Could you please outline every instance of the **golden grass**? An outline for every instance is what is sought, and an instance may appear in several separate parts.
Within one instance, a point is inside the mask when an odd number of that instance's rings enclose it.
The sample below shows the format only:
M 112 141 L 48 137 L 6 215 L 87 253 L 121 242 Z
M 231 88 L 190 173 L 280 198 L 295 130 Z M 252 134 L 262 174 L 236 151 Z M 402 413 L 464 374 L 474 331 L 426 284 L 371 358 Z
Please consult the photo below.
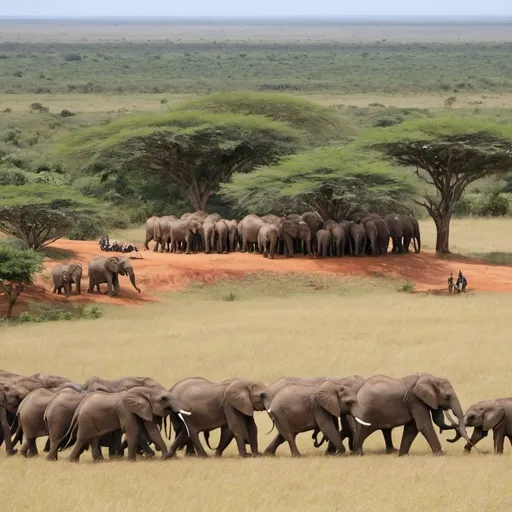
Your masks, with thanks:
M 268 293 L 285 281 L 256 282 L 254 287 L 230 281 L 170 295 L 165 302 L 137 308 L 109 308 L 102 320 L 38 324 L 0 329 L 2 344 L 1 368 L 24 373 L 56 372 L 81 382 L 90 376 L 151 375 L 169 387 L 182 377 L 199 375 L 216 380 L 237 376 L 259 379 L 268 383 L 281 376 L 345 375 L 358 373 L 365 376 L 381 373 L 398 376 L 422 370 L 450 378 L 464 406 L 483 399 L 510 395 L 510 343 L 512 296 L 480 293 L 454 298 L 395 293 L 394 285 L 378 288 L 374 283 L 357 288 L 364 280 L 348 281 L 316 291 L 297 280 L 297 293 Z M 175 510 L 199 511 L 338 510 L 394 512 L 416 510 L 511 510 L 512 500 L 508 485 L 512 452 L 507 444 L 504 457 L 493 456 L 491 439 L 481 442 L 482 455 L 462 456 L 462 444 L 451 445 L 442 440 L 447 456 L 433 459 L 423 438 L 417 439 L 408 458 L 383 455 L 382 437 L 378 432 L 367 441 L 365 458 L 327 458 L 312 447 L 309 433 L 298 436 L 303 459 L 291 460 L 287 445 L 281 446 L 275 459 L 239 460 L 232 445 L 223 459 L 155 461 L 91 463 L 88 453 L 76 467 L 64 460 L 51 464 L 41 456 L 35 461 L 0 454 L 0 475 L 3 510 L 102 511 L 117 512 Z M 272 437 L 265 435 L 271 424 L 264 413 L 257 413 L 260 445 L 263 450 Z M 236 296 L 232 303 L 221 299 L 230 291 Z M 400 429 L 395 430 L 395 445 L 399 445 Z

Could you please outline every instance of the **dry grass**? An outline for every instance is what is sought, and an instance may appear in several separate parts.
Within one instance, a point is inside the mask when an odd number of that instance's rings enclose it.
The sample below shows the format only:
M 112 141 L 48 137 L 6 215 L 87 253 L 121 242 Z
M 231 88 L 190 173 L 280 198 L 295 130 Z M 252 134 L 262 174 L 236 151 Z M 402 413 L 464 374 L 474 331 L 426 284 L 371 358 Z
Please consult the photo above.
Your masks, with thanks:
M 474 294 L 456 299 L 395 293 L 394 286 L 360 285 L 363 281 L 350 281 L 308 292 L 303 282 L 297 282 L 298 293 L 268 293 L 285 282 L 268 281 L 249 288 L 246 283 L 227 282 L 173 294 L 164 303 L 131 309 L 111 308 L 102 320 L 32 325 L 0 329 L 3 368 L 25 373 L 44 371 L 65 374 L 79 382 L 94 374 L 109 377 L 133 374 L 154 376 L 168 386 L 185 376 L 201 375 L 216 380 L 239 375 L 269 383 L 280 376 L 343 375 L 359 373 L 365 376 L 380 373 L 398 376 L 422 370 L 451 379 L 464 406 L 481 399 L 509 395 L 511 310 L 512 299 L 509 295 Z M 293 461 L 285 444 L 274 459 L 238 460 L 232 446 L 223 460 L 195 460 L 112 462 L 92 465 L 88 453 L 77 467 L 64 460 L 53 464 L 43 460 L 6 459 L 3 452 L 0 456 L 3 510 L 102 511 L 153 511 L 165 509 L 199 511 L 277 510 L 432 511 L 510 510 L 512 504 L 508 484 L 511 451 L 509 445 L 503 458 L 487 453 L 462 456 L 462 444 L 450 445 L 443 441 L 447 456 L 433 459 L 424 440 L 417 438 L 409 458 L 382 455 L 383 440 L 378 432 L 368 440 L 365 458 L 327 458 L 312 447 L 309 434 L 299 435 L 299 445 L 305 457 Z M 256 415 L 262 449 L 270 440 L 268 419 L 263 412 Z M 491 439 L 481 443 L 483 452 L 491 452 Z M 222 299 L 229 291 L 236 297 L 231 303 Z M 395 445 L 399 443 L 400 429 L 395 430 Z

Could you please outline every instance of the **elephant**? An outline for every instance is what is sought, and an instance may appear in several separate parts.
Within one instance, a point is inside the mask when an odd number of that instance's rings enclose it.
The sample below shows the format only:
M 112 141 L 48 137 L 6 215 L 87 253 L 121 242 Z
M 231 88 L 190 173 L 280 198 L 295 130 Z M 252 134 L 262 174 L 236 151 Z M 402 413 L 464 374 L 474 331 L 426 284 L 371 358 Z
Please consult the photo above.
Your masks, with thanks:
M 90 444 L 93 458 L 95 462 L 103 459 L 99 445 L 100 437 L 106 434 L 120 430 L 126 434 L 128 449 L 128 460 L 135 460 L 141 431 L 141 420 L 151 440 L 162 452 L 161 458 L 165 460 L 170 456 L 156 423 L 154 417 L 165 417 L 173 412 L 183 414 L 188 412 L 180 410 L 174 402 L 169 392 L 160 387 L 135 387 L 120 393 L 106 393 L 99 391 L 93 392 L 83 399 L 74 413 L 68 433 L 73 434 L 76 430 L 76 442 L 69 457 L 70 462 L 77 462 L 86 444 Z
M 192 250 L 194 243 L 195 236 L 201 227 L 202 222 L 192 217 L 191 218 L 172 222 L 170 226 L 170 235 L 171 239 L 170 252 L 178 252 L 178 244 L 181 243 L 186 242 L 186 247 L 185 254 L 192 254 Z
M 371 219 L 374 223 L 377 229 L 377 235 L 378 255 L 386 255 L 389 247 L 390 231 L 388 225 L 384 219 L 377 215 L 372 215 Z
M 228 226 L 225 220 L 221 219 L 222 220 L 217 221 L 215 225 L 215 232 L 217 243 L 217 253 L 222 254 L 226 254 L 229 249 L 228 230 Z
M 78 384 L 72 383 L 71 380 L 66 377 L 56 375 L 36 373 L 28 377 L 36 379 L 42 382 L 43 386 L 48 389 L 71 384 L 74 389 L 80 390 L 82 388 Z
M 11 431 L 10 424 L 14 423 L 19 405 L 30 392 L 38 389 L 46 387 L 44 381 L 37 378 L 20 376 L 15 375 L 11 377 L 7 376 L 0 378 L 0 423 L 2 428 L 3 440 L 6 446 L 7 455 L 13 455 L 18 452 L 14 448 L 11 438 Z M 80 390 L 81 388 L 69 382 L 62 383 L 57 386 L 53 386 L 51 382 L 48 382 L 48 388 L 62 389 L 68 387 Z
M 301 215 L 301 220 L 305 222 L 309 226 L 311 234 L 312 243 L 313 245 L 312 250 L 309 250 L 309 253 L 317 252 L 316 244 L 317 240 L 316 235 L 318 230 L 322 229 L 324 222 L 320 215 L 316 212 L 306 212 Z
M 157 235 L 157 225 L 160 219 L 154 215 L 146 220 L 145 231 L 146 232 L 145 237 L 144 248 L 149 251 L 149 242 L 153 240 L 156 242 L 154 250 L 156 252 L 159 242 Z
M 52 277 L 53 285 L 52 292 L 60 295 L 64 287 L 65 298 L 68 298 L 71 294 L 72 284 L 75 284 L 76 290 L 76 294 L 80 296 L 81 292 L 82 266 L 80 263 L 73 263 L 69 264 L 57 264 L 52 270 Z
M 221 220 L 222 219 L 221 215 L 217 213 L 212 213 L 214 214 L 209 214 L 208 216 L 204 218 L 203 222 L 211 222 L 215 223 Z
M 54 394 L 40 416 L 37 406 L 33 409 L 28 409 L 28 416 L 31 416 L 32 422 L 29 427 L 29 432 L 34 429 L 35 424 L 39 424 L 39 435 L 48 435 L 47 447 L 44 448 L 48 453 L 46 459 L 50 461 L 58 460 L 58 452 L 68 446 L 73 445 L 76 441 L 76 436 L 69 436 L 69 429 L 75 412 L 89 392 L 83 392 L 79 393 L 71 389 L 65 389 Z M 122 433 L 120 429 L 100 437 L 100 446 L 109 447 L 109 457 L 123 456 Z M 141 430 L 139 441 L 139 452 L 152 456 L 156 453 L 149 448 L 147 441 L 147 432 Z M 44 434 L 41 423 L 41 416 L 44 426 Z
M 404 235 L 403 230 L 403 226 L 399 216 L 395 214 L 387 214 L 384 219 L 389 227 L 391 240 L 392 240 L 393 246 L 392 252 L 404 253 L 403 241 Z
M 172 455 L 190 440 L 197 454 L 201 457 L 208 457 L 199 439 L 199 433 L 210 431 L 219 427 L 225 435 L 221 439 L 217 451 L 221 454 L 234 437 L 237 443 L 239 454 L 242 458 L 248 456 L 245 445 L 248 441 L 253 456 L 259 455 L 257 433 L 257 427 L 253 417 L 254 411 L 262 411 L 268 409 L 271 399 L 270 391 L 263 383 L 237 378 L 233 378 L 219 383 L 215 383 L 199 377 L 184 379 L 175 384 L 170 391 L 171 397 L 182 407 L 191 413 L 186 419 L 182 416 L 186 429 L 180 429 L 175 440 L 168 451 Z
M 312 254 L 312 235 L 310 227 L 306 222 L 302 221 L 288 220 L 289 219 L 283 221 L 279 230 L 280 240 L 284 240 L 285 255 L 288 257 L 293 257 L 295 253 L 294 246 L 294 241 L 298 241 L 301 245 L 305 245 L 303 249 L 306 254 Z
M 216 226 L 216 222 L 206 220 L 199 229 L 199 233 L 203 236 L 205 253 L 207 254 L 213 251 L 215 247 Z
M 351 238 L 352 254 L 356 256 L 364 255 L 365 251 L 366 243 L 366 233 L 363 224 L 351 223 L 349 228 L 350 238 Z
M 258 234 L 260 229 L 265 223 L 265 221 L 259 217 L 255 215 L 250 214 L 245 217 L 239 224 L 239 234 L 241 234 L 242 242 L 242 252 L 247 252 L 249 248 L 249 244 L 258 244 Z
M 279 238 L 279 231 L 277 226 L 273 224 L 265 223 L 260 229 L 258 233 L 258 244 L 260 252 L 263 252 L 263 256 L 270 259 L 274 259 L 277 249 Z
M 469 441 L 464 424 L 464 417 L 461 405 L 451 383 L 447 379 L 441 378 L 425 373 L 417 373 L 398 379 L 392 378 L 382 375 L 377 375 L 366 380 L 357 393 L 358 408 L 356 414 L 364 421 L 372 426 L 357 424 L 354 445 L 354 453 L 363 455 L 363 444 L 366 438 L 377 429 L 390 428 L 404 426 L 403 434 L 399 452 L 399 457 L 408 454 L 412 443 L 419 432 L 425 437 L 434 455 L 442 455 L 442 449 L 432 424 L 432 420 L 443 430 L 458 428 L 463 438 Z M 457 426 L 454 422 L 451 427 L 444 423 L 443 411 L 451 409 L 459 421 Z
M 331 236 L 331 254 L 334 256 L 340 257 L 345 255 L 347 240 L 347 234 L 344 227 L 339 223 L 330 219 L 325 222 L 323 228 L 329 232 Z
M 155 234 L 154 232 L 155 245 L 153 251 L 156 252 L 159 250 L 159 252 L 169 252 L 170 248 L 170 243 L 171 239 L 170 234 L 171 225 L 173 222 L 178 220 L 176 216 L 172 215 L 164 216 L 159 219 L 155 222 Z M 160 244 L 160 250 L 158 249 Z
M 281 378 L 273 382 L 269 387 L 272 395 L 274 396 L 285 387 L 291 384 L 296 385 L 300 384 L 309 385 L 319 385 L 326 381 L 330 381 L 337 385 L 350 388 L 356 395 L 366 379 L 359 375 L 345 377 L 316 377 L 308 378 L 286 377 Z M 355 425 L 353 419 L 342 414 L 340 418 L 341 424 L 341 429 L 340 434 L 342 442 L 346 438 L 348 438 L 349 448 L 353 451 L 353 445 L 355 429 Z M 393 453 L 396 451 L 393 445 L 392 436 L 392 429 L 382 429 L 384 439 L 386 448 L 386 453 Z M 277 435 L 265 453 L 269 454 L 274 453 L 277 448 L 284 440 Z M 320 447 L 326 439 L 318 442 L 317 437 L 320 431 L 315 429 L 312 437 L 315 441 L 315 447 Z M 336 446 L 330 441 L 325 455 L 336 454 Z
M 338 453 L 345 452 L 338 430 L 338 418 L 344 414 L 352 414 L 357 405 L 357 398 L 353 390 L 329 380 L 317 384 L 306 383 L 289 384 L 275 394 L 267 411 L 279 433 L 277 437 L 263 453 L 273 455 L 278 445 L 287 440 L 293 457 L 299 457 L 300 453 L 297 448 L 295 438 L 298 433 L 319 429 L 324 435 L 335 447 Z
M 331 250 L 332 238 L 330 232 L 324 229 L 317 230 L 317 257 L 321 258 L 325 258 L 331 255 Z
M 403 248 L 405 253 L 409 253 L 409 248 L 411 241 L 414 241 L 415 252 L 417 252 L 416 241 L 414 237 L 414 230 L 412 222 L 410 217 L 402 214 L 399 218 L 402 224 L 403 238 Z
M 364 228 L 367 242 L 365 249 L 369 250 L 373 256 L 377 256 L 379 254 L 378 241 L 378 234 L 376 225 L 373 220 L 369 220 L 364 223 L 362 223 Z
M 134 387 L 152 387 L 161 386 L 161 384 L 153 379 L 148 377 L 131 377 L 129 376 L 114 380 L 110 380 L 94 377 L 89 378 L 82 386 L 83 390 L 88 391 L 102 390 L 108 392 L 118 392 L 125 391 Z
M 88 269 L 89 281 L 88 293 L 93 293 L 95 287 L 100 291 L 100 284 L 107 283 L 107 292 L 110 297 L 118 295 L 120 291 L 119 280 L 119 275 L 125 275 L 129 276 L 130 281 L 135 290 L 140 293 L 142 292 L 136 285 L 135 273 L 131 264 L 127 258 L 117 256 L 105 257 L 100 256 L 92 259 L 89 263 Z
M 411 216 L 409 216 L 409 219 L 412 225 L 413 229 L 413 243 L 415 251 L 415 253 L 420 253 L 421 249 L 421 238 L 419 225 L 418 220 Z
M 233 252 L 237 249 L 238 239 L 238 221 L 234 219 L 228 220 L 225 219 L 224 221 L 227 227 L 228 233 L 229 252 Z
M 474 427 L 470 442 L 465 444 L 464 451 L 467 453 L 482 439 L 488 435 L 489 430 L 493 430 L 494 444 L 494 453 L 499 454 L 503 454 L 504 442 L 506 436 L 512 444 L 512 398 L 500 398 L 498 399 L 481 401 L 471 405 L 464 415 L 464 423 L 466 427 Z M 447 439 L 448 442 L 453 443 L 462 437 L 461 433 L 458 430 L 454 439 Z
M 210 214 L 207 212 L 201 210 L 191 213 L 187 213 L 183 214 L 180 218 L 180 220 L 184 220 L 193 219 L 203 222 Z

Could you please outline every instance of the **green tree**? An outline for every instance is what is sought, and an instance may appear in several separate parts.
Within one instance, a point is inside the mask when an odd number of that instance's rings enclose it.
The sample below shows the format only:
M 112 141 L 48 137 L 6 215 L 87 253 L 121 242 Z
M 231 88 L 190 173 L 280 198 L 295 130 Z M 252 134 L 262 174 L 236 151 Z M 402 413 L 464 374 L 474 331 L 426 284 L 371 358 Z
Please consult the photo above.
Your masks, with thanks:
M 128 172 L 151 179 L 155 176 L 163 177 L 177 184 L 194 209 L 206 209 L 208 200 L 221 184 L 229 181 L 234 173 L 251 171 L 255 166 L 274 163 L 283 155 L 291 154 L 300 145 L 301 133 L 284 123 L 257 116 L 237 114 L 212 114 L 194 111 L 132 116 L 101 126 L 82 129 L 64 140 L 58 151 L 59 156 L 79 168 L 107 176 L 111 173 Z
M 0 243 L 0 289 L 8 296 L 8 309 L 6 319 L 12 318 L 12 314 L 15 303 L 27 284 L 31 284 L 36 273 L 42 270 L 42 257 L 32 251 L 15 249 Z
M 380 161 L 370 152 L 363 153 L 348 146 L 344 147 L 324 147 L 292 156 L 287 160 L 275 166 L 261 168 L 248 175 L 236 175 L 232 182 L 223 187 L 223 193 L 237 205 L 239 209 L 259 214 L 276 213 L 284 213 L 291 210 L 312 210 L 317 212 L 325 219 L 341 220 L 357 210 L 374 210 L 384 205 L 395 206 L 415 191 L 411 182 L 405 174 Z
M 10 186 L 0 187 L 0 232 L 21 240 L 26 248 L 38 251 L 67 234 L 74 224 L 83 216 L 90 218 L 98 214 L 93 207 L 93 202 L 84 198 L 75 190 L 62 187 L 39 185 L 26 185 L 22 186 Z
M 450 224 L 454 211 L 464 191 L 468 185 L 486 176 L 508 171 L 512 165 L 512 130 L 510 126 L 476 118 L 447 117 L 409 121 L 395 127 L 370 131 L 361 138 L 358 144 L 379 150 L 385 158 L 396 164 L 410 169 L 425 185 L 421 200 L 415 202 L 425 208 L 434 221 L 437 230 L 436 253 L 448 253 Z

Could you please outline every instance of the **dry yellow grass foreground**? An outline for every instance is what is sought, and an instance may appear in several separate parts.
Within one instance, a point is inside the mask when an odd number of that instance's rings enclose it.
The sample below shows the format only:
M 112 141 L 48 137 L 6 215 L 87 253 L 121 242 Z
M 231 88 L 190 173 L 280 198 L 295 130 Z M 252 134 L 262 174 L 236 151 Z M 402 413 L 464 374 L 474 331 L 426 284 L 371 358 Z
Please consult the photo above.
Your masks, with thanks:
M 269 383 L 281 376 L 345 375 L 358 373 L 364 376 L 382 373 L 398 377 L 418 370 L 449 377 L 464 407 L 482 399 L 512 395 L 510 380 L 510 343 L 512 296 L 505 294 L 471 294 L 461 297 L 439 297 L 396 293 L 394 284 L 371 283 L 361 280 L 332 283 L 279 279 L 250 284 L 227 282 L 173 294 L 166 302 L 138 308 L 110 308 L 101 320 L 38 324 L 0 329 L 2 344 L 1 367 L 21 373 L 50 372 L 66 375 L 79 382 L 94 374 L 109 378 L 125 375 L 151 375 L 169 386 L 183 377 L 200 375 L 215 381 L 239 375 Z M 479 445 L 484 454 L 461 455 L 463 444 L 449 445 L 442 435 L 446 456 L 433 458 L 424 440 L 418 437 L 408 458 L 382 454 L 383 438 L 378 432 L 367 441 L 365 457 L 328 458 L 312 447 L 309 433 L 298 436 L 303 459 L 291 459 L 287 445 L 281 447 L 276 458 L 238 460 L 232 445 L 223 459 L 191 460 L 149 461 L 92 463 L 88 452 L 77 466 L 66 462 L 67 452 L 57 464 L 45 461 L 43 456 L 30 460 L 0 454 L 0 483 L 3 511 L 103 511 L 116 512 L 176 510 L 199 511 L 315 511 L 338 510 L 391 512 L 417 510 L 442 511 L 511 510 L 510 475 L 512 452 L 507 444 L 503 457 L 493 456 L 490 438 Z M 257 413 L 261 449 L 271 440 L 269 420 L 264 413 Z M 395 430 L 394 440 L 398 447 L 401 429 Z M 222 300 L 233 292 L 235 301 Z

